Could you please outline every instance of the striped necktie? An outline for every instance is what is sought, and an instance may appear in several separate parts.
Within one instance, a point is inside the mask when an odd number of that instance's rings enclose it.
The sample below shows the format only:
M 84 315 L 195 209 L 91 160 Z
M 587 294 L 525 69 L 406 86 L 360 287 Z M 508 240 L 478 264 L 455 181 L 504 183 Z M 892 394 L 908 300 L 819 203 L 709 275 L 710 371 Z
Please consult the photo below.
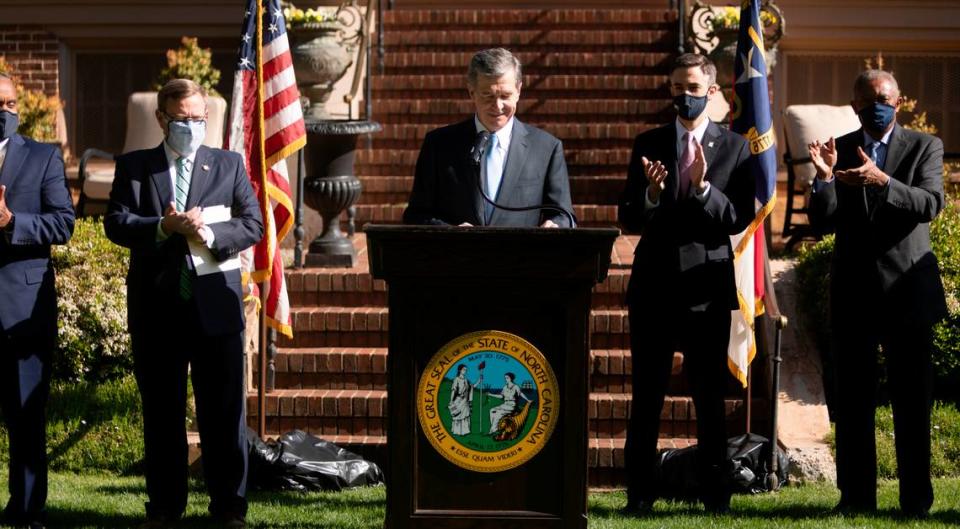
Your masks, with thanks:
M 177 172 L 175 197 L 176 209 L 180 212 L 185 211 L 186 203 L 189 192 L 191 177 L 190 165 L 192 165 L 189 159 L 180 156 L 176 161 Z M 190 272 L 184 261 L 180 269 L 179 291 L 180 297 L 185 300 L 191 299 L 192 294 L 192 280 Z

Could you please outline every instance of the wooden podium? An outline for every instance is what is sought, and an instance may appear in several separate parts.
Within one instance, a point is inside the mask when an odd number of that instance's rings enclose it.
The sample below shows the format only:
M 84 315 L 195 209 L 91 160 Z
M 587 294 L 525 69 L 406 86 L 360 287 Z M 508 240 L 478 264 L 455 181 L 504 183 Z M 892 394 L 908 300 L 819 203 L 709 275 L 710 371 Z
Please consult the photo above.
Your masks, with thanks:
M 586 529 L 589 322 L 592 286 L 606 277 L 617 229 L 464 228 L 421 226 L 366 226 L 371 275 L 388 283 L 389 314 L 387 511 L 386 528 L 497 529 Z

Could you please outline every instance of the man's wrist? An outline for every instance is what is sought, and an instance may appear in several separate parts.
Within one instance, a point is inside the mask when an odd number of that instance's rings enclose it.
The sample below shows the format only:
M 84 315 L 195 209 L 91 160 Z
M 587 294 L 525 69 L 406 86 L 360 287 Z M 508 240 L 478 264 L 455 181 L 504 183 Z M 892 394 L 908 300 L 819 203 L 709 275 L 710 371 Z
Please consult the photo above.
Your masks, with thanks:
M 5 230 L 12 231 L 14 223 L 14 215 L 12 211 L 6 209 L 0 216 L 0 228 Z

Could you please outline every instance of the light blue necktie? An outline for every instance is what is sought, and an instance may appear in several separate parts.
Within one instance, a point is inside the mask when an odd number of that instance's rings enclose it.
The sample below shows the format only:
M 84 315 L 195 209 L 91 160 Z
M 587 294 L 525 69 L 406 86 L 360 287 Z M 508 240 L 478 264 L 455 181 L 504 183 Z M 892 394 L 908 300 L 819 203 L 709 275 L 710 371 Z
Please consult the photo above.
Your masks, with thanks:
M 186 203 L 189 192 L 191 179 L 190 160 L 184 157 L 180 157 L 176 159 L 177 172 L 175 198 L 175 202 L 177 211 L 181 212 L 185 211 Z M 181 298 L 185 300 L 191 299 L 192 291 L 192 285 L 190 272 L 184 261 L 181 266 L 179 286 L 179 293 Z
M 503 156 L 498 148 L 499 142 L 497 134 L 492 134 L 490 145 L 487 151 L 486 160 L 486 175 L 485 184 L 487 196 L 492 200 L 496 201 L 502 177 L 503 167 Z M 485 224 L 489 224 L 494 210 L 494 206 L 485 201 Z
M 884 149 L 885 145 L 880 141 L 875 141 L 869 145 L 869 156 L 875 163 L 878 169 L 883 170 L 886 154 Z M 881 199 L 883 188 L 876 186 L 869 186 L 867 189 L 867 197 L 869 209 L 872 210 L 876 208 Z

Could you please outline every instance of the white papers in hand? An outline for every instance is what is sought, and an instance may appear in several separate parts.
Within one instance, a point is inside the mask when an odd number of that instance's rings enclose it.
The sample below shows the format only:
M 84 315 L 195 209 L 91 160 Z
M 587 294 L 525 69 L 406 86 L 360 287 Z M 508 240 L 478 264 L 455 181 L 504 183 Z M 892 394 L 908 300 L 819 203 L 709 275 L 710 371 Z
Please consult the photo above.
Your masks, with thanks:
M 232 270 L 239 269 L 241 265 L 239 255 L 224 261 L 218 261 L 204 243 L 188 240 L 192 260 L 198 276 L 202 276 L 214 273 L 222 273 Z M 229 221 L 232 217 L 230 208 L 222 205 L 203 208 L 201 212 L 201 218 L 206 225 L 212 225 L 217 223 Z

